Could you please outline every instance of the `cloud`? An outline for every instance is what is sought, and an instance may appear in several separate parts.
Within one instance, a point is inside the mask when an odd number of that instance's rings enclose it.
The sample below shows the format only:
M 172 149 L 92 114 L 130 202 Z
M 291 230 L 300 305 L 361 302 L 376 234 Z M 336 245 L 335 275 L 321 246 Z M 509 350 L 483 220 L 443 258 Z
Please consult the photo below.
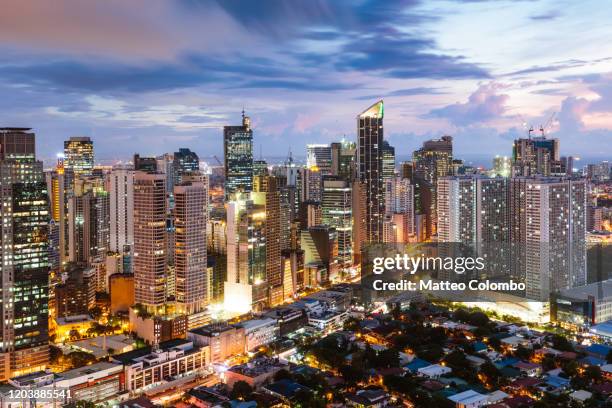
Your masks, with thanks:
M 555 20 L 561 17 L 562 15 L 561 11 L 555 10 L 551 10 L 551 11 L 533 15 L 529 17 L 532 20 L 541 22 L 542 21 L 548 21 Z
M 384 92 L 380 94 L 376 95 L 368 95 L 356 97 L 353 99 L 360 100 L 369 100 L 385 98 L 394 97 L 406 96 L 427 95 L 441 95 L 446 93 L 441 88 L 425 87 L 415 87 L 413 88 L 406 88 L 388 92 Z
M 442 118 L 447 120 L 456 126 L 466 126 L 477 123 L 482 123 L 502 116 L 507 110 L 506 106 L 509 96 L 505 94 L 498 94 L 497 92 L 504 87 L 496 82 L 482 85 L 473 93 L 469 97 L 467 102 L 463 103 L 457 103 L 436 109 L 430 111 L 426 116 L 430 118 Z

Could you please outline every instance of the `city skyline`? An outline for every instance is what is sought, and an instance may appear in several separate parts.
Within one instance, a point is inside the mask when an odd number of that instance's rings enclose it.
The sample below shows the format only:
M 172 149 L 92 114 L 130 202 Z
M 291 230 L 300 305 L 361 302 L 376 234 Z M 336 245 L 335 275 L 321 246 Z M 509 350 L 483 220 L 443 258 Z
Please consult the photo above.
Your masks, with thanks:
M 72 136 L 88 136 L 96 141 L 96 161 L 126 159 L 136 152 L 146 155 L 175 151 L 184 146 L 204 157 L 222 154 L 222 127 L 236 123 L 243 107 L 252 119 L 255 153 L 264 150 L 266 156 L 285 157 L 290 148 L 298 157 L 308 143 L 329 143 L 343 138 L 356 141 L 355 115 L 380 98 L 386 99 L 385 136 L 400 158 L 419 147 L 423 141 L 446 134 L 454 137 L 457 155 L 469 158 L 476 150 L 484 156 L 508 155 L 511 141 L 526 134 L 523 122 L 538 128 L 557 112 L 550 131 L 565 147 L 562 154 L 607 159 L 600 146 L 612 141 L 609 77 L 612 61 L 604 49 L 610 30 L 606 25 L 612 11 L 594 1 L 579 5 L 545 2 L 386 2 L 384 7 L 364 1 L 350 6 L 318 1 L 290 6 L 280 1 L 246 6 L 238 2 L 183 2 L 143 4 L 110 2 L 96 7 L 64 1 L 53 7 L 8 3 L 0 37 L 5 60 L 0 66 L 2 90 L 13 97 L 4 103 L 2 121 L 7 126 L 33 127 L 39 136 L 38 156 L 50 166 L 63 141 Z M 494 38 L 504 38 L 503 50 Z M 68 19 L 67 9 L 78 18 Z

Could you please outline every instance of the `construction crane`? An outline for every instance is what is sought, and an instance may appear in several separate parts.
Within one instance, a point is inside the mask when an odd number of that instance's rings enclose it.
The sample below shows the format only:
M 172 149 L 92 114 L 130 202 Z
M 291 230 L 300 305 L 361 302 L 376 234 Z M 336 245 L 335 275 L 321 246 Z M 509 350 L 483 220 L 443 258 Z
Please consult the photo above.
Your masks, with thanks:
M 543 138 L 545 138 L 546 134 L 546 130 L 547 132 L 551 127 L 557 112 L 556 111 L 552 113 L 545 125 L 540 125 L 540 129 L 539 129 Z
M 223 164 L 216 155 L 213 155 L 213 157 L 218 164 L 218 165 L 222 167 L 224 166 Z

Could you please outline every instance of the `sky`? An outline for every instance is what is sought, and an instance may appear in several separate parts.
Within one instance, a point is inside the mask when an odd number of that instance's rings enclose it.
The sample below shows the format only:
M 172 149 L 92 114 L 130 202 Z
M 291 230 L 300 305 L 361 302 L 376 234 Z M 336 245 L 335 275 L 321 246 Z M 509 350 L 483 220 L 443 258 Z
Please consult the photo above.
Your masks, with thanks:
M 132 0 L 26 2 L 19 0 L 4 0 L 0 24 L 0 127 L 31 127 L 37 134 L 38 156 L 51 162 L 67 137 L 86 135 L 94 139 L 97 163 L 125 159 L 136 153 L 153 156 L 187 146 L 203 157 L 222 156 L 222 126 L 239 124 L 243 107 L 253 121 L 255 157 L 285 157 L 290 149 L 296 157 L 305 155 L 305 143 L 328 143 L 343 138 L 355 140 L 357 115 L 382 97 L 385 102 L 384 136 L 396 149 L 396 155 L 408 157 L 424 140 L 446 134 L 454 136 L 456 156 L 472 158 L 511 154 L 512 139 L 526 135 L 528 127 L 545 127 L 547 135 L 560 138 L 562 154 L 610 160 L 612 133 L 612 8 L 598 0 L 591 1 L 373 0 L 267 0 L 263 1 L 239 0 Z

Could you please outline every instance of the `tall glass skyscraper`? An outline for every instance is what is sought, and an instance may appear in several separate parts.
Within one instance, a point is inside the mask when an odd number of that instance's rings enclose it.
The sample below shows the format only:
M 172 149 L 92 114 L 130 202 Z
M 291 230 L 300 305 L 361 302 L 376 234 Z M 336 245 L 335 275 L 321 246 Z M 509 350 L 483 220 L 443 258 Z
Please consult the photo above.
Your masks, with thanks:
M 238 192 L 249 192 L 253 191 L 253 133 L 250 127 L 250 118 L 244 115 L 243 110 L 241 126 L 224 126 L 224 148 L 225 170 L 225 195 L 227 201 Z
M 383 226 L 385 206 L 384 202 L 383 175 L 383 127 L 384 105 L 382 99 L 361 113 L 357 118 L 358 132 L 358 146 L 357 163 L 359 179 L 364 183 L 366 199 L 366 227 L 365 242 L 383 242 Z
M 93 141 L 88 137 L 72 137 L 64 143 L 65 166 L 73 170 L 76 176 L 86 175 L 91 175 L 94 167 L 94 158 Z
M 0 128 L 0 258 L 2 286 L 2 312 L 3 318 L 0 323 L 0 375 L 3 379 L 43 369 L 48 365 L 49 358 L 48 337 L 48 284 L 49 276 L 48 243 L 48 229 L 50 218 L 47 190 L 41 162 L 35 159 L 35 134 L 28 128 Z

